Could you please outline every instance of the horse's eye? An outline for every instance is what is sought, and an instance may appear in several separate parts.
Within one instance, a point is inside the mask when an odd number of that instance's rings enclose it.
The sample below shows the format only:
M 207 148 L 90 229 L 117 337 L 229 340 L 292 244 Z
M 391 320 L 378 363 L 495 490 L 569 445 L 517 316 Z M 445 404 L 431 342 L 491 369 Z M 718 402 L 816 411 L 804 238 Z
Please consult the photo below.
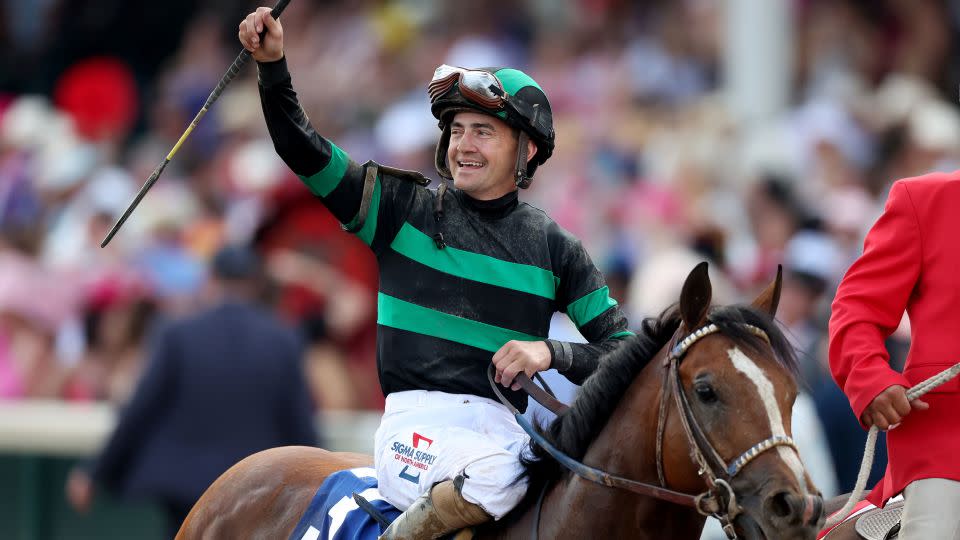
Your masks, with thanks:
M 717 402 L 718 398 L 713 388 L 709 384 L 703 383 L 699 383 L 694 387 L 697 396 L 702 403 L 712 403 Z

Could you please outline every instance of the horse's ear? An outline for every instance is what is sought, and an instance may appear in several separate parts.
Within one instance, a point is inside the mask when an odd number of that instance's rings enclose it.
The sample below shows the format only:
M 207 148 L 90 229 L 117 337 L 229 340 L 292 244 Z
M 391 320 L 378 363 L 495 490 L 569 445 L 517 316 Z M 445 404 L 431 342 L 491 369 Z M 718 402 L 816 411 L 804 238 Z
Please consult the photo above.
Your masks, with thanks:
M 778 265 L 776 277 L 772 283 L 753 301 L 752 306 L 767 313 L 772 317 L 775 317 L 780 299 L 782 283 L 782 265 Z
M 712 294 L 712 287 L 709 279 L 707 262 L 702 262 L 693 269 L 686 279 L 682 289 L 679 303 L 682 320 L 687 329 L 691 331 L 700 327 L 705 322 L 710 305 Z

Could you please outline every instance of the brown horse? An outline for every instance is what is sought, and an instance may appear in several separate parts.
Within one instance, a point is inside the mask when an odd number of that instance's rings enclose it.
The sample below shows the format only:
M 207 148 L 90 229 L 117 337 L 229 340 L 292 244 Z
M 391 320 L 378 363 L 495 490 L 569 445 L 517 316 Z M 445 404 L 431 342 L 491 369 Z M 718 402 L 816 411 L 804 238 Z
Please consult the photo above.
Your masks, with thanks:
M 560 415 L 543 433 L 551 446 L 594 472 L 573 474 L 560 466 L 540 445 L 532 445 L 534 455 L 525 462 L 530 488 L 527 496 L 509 516 L 478 528 L 476 538 L 565 538 L 698 539 L 706 518 L 693 505 L 730 520 L 740 536 L 748 539 L 811 540 L 823 521 L 820 496 L 802 466 L 789 435 L 792 405 L 796 395 L 794 352 L 772 319 L 779 298 L 780 276 L 752 305 L 710 308 L 711 288 L 704 263 L 688 275 L 677 307 L 655 320 L 645 320 L 642 332 L 602 360 L 600 369 L 585 383 L 571 409 Z M 372 457 L 300 447 L 267 450 L 241 461 L 212 484 L 187 517 L 177 538 L 288 538 L 323 480 L 335 470 L 371 465 Z M 666 487 L 683 505 L 641 494 Z M 590 475 L 607 473 L 605 481 Z M 695 504 L 693 495 L 705 492 Z

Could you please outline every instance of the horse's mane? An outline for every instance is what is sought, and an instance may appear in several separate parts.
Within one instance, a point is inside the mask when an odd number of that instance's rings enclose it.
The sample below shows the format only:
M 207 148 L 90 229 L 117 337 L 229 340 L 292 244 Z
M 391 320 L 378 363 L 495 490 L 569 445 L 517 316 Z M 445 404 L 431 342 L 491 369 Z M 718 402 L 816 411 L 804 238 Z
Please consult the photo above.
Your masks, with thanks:
M 585 381 L 570 409 L 559 416 L 541 432 L 556 448 L 574 459 L 582 460 L 591 442 L 597 437 L 632 382 L 673 335 L 682 322 L 676 305 L 667 309 L 660 317 L 643 320 L 640 333 L 626 339 L 619 347 L 603 356 L 598 370 Z M 772 318 L 755 308 L 744 306 L 713 307 L 708 316 L 708 321 L 717 325 L 723 335 L 748 348 L 758 352 L 764 345 L 763 340 L 745 328 L 746 324 L 758 327 L 766 333 L 779 362 L 795 377 L 798 372 L 797 358 L 793 347 Z M 567 471 L 540 446 L 531 440 L 528 453 L 520 459 L 525 470 L 517 480 L 527 477 L 530 483 L 527 496 L 516 509 L 522 510 L 532 503 L 547 482 L 558 479 Z

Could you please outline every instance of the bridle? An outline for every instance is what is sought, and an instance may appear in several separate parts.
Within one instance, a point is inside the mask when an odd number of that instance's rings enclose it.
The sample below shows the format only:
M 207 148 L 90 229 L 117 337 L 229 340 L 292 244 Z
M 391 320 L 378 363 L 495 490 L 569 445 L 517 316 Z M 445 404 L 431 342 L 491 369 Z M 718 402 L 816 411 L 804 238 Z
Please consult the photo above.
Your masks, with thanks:
M 694 331 L 672 346 L 665 362 L 666 366 L 664 388 L 659 407 L 656 450 L 658 479 L 661 485 L 666 485 L 662 456 L 663 436 L 665 430 L 667 393 L 672 393 L 680 415 L 681 423 L 693 458 L 698 467 L 698 474 L 705 480 L 707 491 L 695 497 L 695 507 L 700 514 L 714 517 L 719 520 L 728 538 L 733 539 L 737 537 L 733 525 L 734 520 L 743 512 L 731 484 L 734 478 L 752 461 L 765 452 L 779 446 L 787 446 L 800 453 L 791 437 L 774 435 L 754 445 L 728 464 L 719 454 L 710 442 L 694 413 L 683 390 L 679 369 L 681 361 L 691 347 L 705 337 L 721 331 L 716 324 L 710 323 Z M 769 344 L 769 338 L 763 329 L 744 323 L 743 327 Z
M 702 515 L 711 516 L 719 520 L 727 537 L 732 540 L 737 538 L 732 522 L 743 512 L 731 484 L 735 476 L 751 462 L 765 452 L 779 446 L 788 446 L 799 453 L 793 439 L 787 436 L 773 436 L 756 444 L 728 464 L 713 447 L 696 417 L 683 390 L 678 366 L 690 348 L 705 337 L 720 331 L 718 326 L 712 323 L 704 326 L 679 339 L 682 326 L 669 341 L 669 353 L 664 361 L 666 369 L 659 407 L 656 449 L 656 460 L 659 485 L 640 482 L 612 474 L 586 465 L 564 454 L 533 427 L 530 423 L 502 394 L 492 378 L 495 370 L 492 364 L 488 370 L 488 379 L 496 395 L 512 412 L 520 425 L 534 441 L 562 465 L 582 478 L 604 485 L 694 508 Z M 700 494 L 692 495 L 667 489 L 663 468 L 662 449 L 669 392 L 673 394 L 693 459 L 698 468 L 698 473 L 705 481 L 708 490 Z M 540 510 L 547 488 L 545 484 L 537 504 L 533 537 L 537 537 Z M 753 325 L 743 324 L 744 328 L 769 343 L 769 338 L 763 330 Z M 518 378 L 525 389 L 536 388 L 522 373 Z M 546 394 L 538 389 L 530 393 L 540 401 L 539 396 Z M 563 412 L 567 407 L 547 406 L 556 412 Z

